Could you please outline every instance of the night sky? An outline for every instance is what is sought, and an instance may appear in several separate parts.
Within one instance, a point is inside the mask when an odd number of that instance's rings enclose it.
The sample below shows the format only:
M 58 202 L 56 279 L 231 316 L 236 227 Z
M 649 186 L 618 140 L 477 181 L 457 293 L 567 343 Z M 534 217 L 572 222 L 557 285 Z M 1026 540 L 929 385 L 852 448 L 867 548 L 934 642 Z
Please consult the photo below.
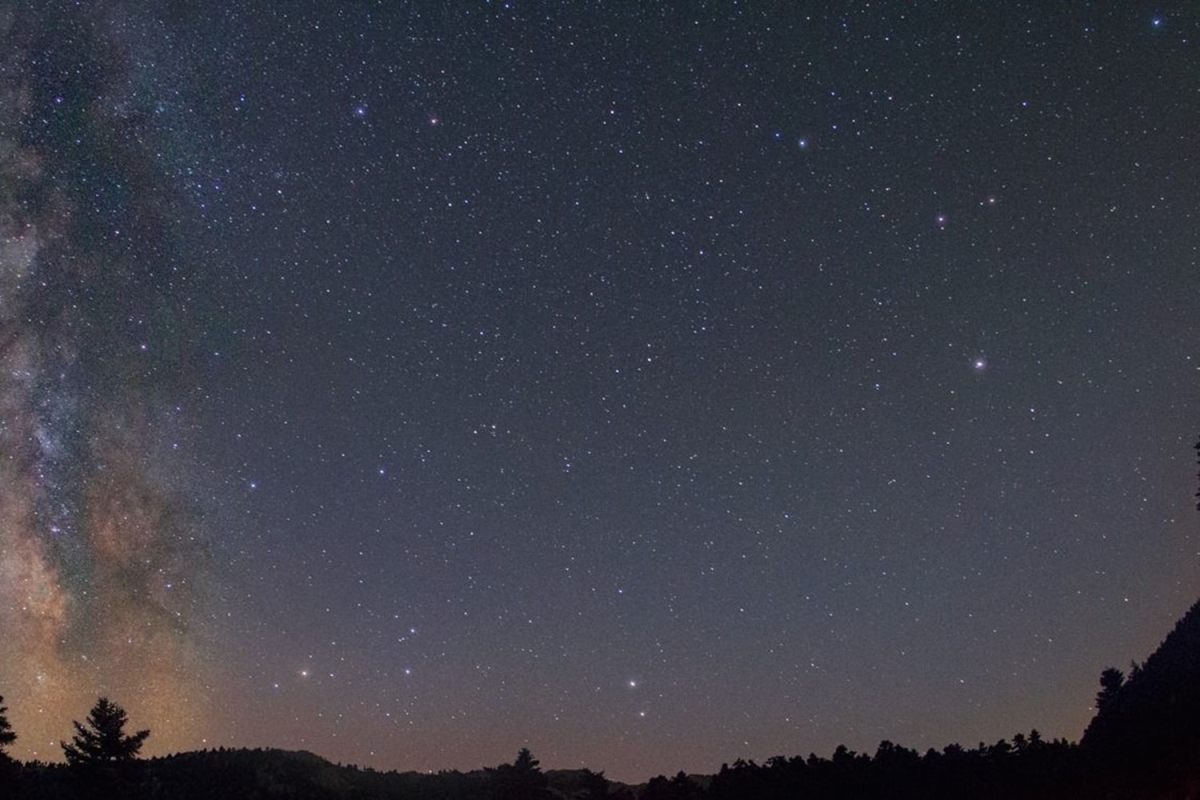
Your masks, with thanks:
M 1104 667 L 1146 657 L 1200 593 L 1200 538 L 1193 445 L 1200 430 L 1200 7 L 1190 2 L 610 2 L 29 2 L 0 2 L 0 682 L 23 758 L 59 759 L 58 742 L 104 693 L 152 731 L 146 754 L 219 746 L 277 746 L 384 769 L 471 769 L 510 760 L 525 745 L 549 768 L 586 766 L 623 780 L 835 748 L 972 746 L 1036 728 L 1046 737 L 1080 737 Z

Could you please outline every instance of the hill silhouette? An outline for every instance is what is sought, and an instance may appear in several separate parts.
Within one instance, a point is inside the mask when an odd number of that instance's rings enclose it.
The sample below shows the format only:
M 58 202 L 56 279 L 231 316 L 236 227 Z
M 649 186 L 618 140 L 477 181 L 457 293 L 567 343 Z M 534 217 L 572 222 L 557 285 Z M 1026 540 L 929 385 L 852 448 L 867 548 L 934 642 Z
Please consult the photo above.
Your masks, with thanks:
M 1142 783 L 1155 776 L 1168 781 L 1173 777 L 1185 779 L 1200 769 L 1200 740 L 1200 601 L 1196 602 L 1144 663 L 1132 665 L 1128 676 L 1113 667 L 1104 671 L 1102 689 L 1097 698 L 1097 712 L 1085 731 L 1080 744 L 1095 764 L 1101 764 L 1124 785 Z
M 333 763 L 310 752 L 273 749 L 218 749 L 176 754 L 140 762 L 137 776 L 121 788 L 104 787 L 97 793 L 80 784 L 67 766 L 59 764 L 26 765 L 19 795 L 20 800 L 44 800 L 94 796 L 152 800 L 274 800 L 278 798 L 299 798 L 312 800 L 492 800 L 496 795 L 489 771 L 445 771 L 437 773 L 383 771 Z M 592 800 L 596 797 L 635 797 L 630 787 L 608 781 L 595 772 L 580 770 L 547 770 L 544 775 L 553 798 Z M 0 798 L 9 798 L 3 791 L 0 783 Z
M 1189 800 L 1200 797 L 1200 601 L 1196 602 L 1144 663 L 1132 665 L 1128 676 L 1113 667 L 1103 670 L 1095 715 L 1078 745 L 1065 740 L 1045 741 L 1036 730 L 968 749 L 954 744 L 922 754 L 884 740 L 872 756 L 840 747 L 829 757 L 775 757 L 762 764 L 740 760 L 709 776 L 658 776 L 636 787 L 611 782 L 592 770 L 542 770 L 527 749 L 511 764 L 469 772 L 388 772 L 334 764 L 314 754 L 270 749 L 222 749 L 183 753 L 136 762 L 116 780 L 96 786 L 93 775 L 62 764 L 14 764 L 0 772 L 0 799 L 49 800 L 101 797 L 114 800 L 276 800 L 586 800 L 893 800 L 970 797 L 974 800 L 1135 800 Z

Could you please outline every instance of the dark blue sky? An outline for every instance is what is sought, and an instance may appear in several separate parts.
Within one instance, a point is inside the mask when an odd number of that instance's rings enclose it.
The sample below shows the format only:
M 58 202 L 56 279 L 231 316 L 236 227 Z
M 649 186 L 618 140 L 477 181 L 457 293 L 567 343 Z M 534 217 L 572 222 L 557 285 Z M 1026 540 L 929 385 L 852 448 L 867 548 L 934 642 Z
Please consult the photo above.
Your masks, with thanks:
M 724 760 L 874 748 L 882 738 L 920 749 L 1028 733 L 1079 738 L 1102 667 L 1146 656 L 1196 598 L 1199 574 L 1192 446 L 1200 423 L 1197 10 L 1186 3 L 857 4 L 801 3 L 587 3 L 219 3 L 193 16 L 156 3 L 105 3 L 86 13 L 18 10 L 9 82 L 31 98 L 3 132 L 44 164 L 42 177 L 6 172 L 6 208 L 38 187 L 36 269 L 57 279 L 22 297 L 10 333 L 40 357 L 38 390 L 16 381 L 1 391 L 39 466 L 10 469 L 27 502 L 8 502 L 10 568 L 55 573 L 65 635 L 0 662 L 13 723 L 60 739 L 100 690 L 126 704 L 160 751 L 220 744 L 304 748 L 340 761 L 399 769 L 478 768 L 530 747 L 547 767 L 589 766 L 619 780 L 718 768 Z M 52 500 L 79 513 L 69 547 L 46 534 Z M 105 571 L 104 535 L 141 572 Z M 42 687 L 47 663 L 73 678 L 71 694 Z M 98 441 L 113 441 L 129 466 L 117 479 Z M 27 581 L 5 593 L 11 611 L 27 600 Z M 144 600 L 180 621 L 160 630 Z M 141 658 L 166 664 L 162 673 L 122 667 Z M 6 622 L 34 640 L 35 625 L 19 614 Z M 57 451 L 40 430 L 70 430 Z M 150 520 L 133 536 L 118 521 L 132 517 Z M 125 499 L 97 505 L 98 486 Z

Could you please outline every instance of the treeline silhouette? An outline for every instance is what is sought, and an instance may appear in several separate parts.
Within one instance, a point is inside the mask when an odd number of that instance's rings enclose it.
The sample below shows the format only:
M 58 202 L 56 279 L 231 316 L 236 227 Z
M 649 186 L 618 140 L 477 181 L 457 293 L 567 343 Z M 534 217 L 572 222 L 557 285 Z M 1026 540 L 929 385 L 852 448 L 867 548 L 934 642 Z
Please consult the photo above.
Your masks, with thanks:
M 774 757 L 761 764 L 739 760 L 708 776 L 659 776 L 638 787 L 615 783 L 590 770 L 543 770 L 531 753 L 523 748 L 512 763 L 473 772 L 399 773 L 336 765 L 310 753 L 272 750 L 208 750 L 137 761 L 136 757 L 149 732 L 125 733 L 128 717 L 118 705 L 102 697 L 83 723 L 75 722 L 72 742 L 62 742 L 67 764 L 17 763 L 5 751 L 17 739 L 0 697 L 0 800 L 68 800 L 98 798 L 117 800 L 202 800 L 293 798 L 297 800 L 883 800 L 1084 800 L 1184 800 L 1200 798 L 1200 605 L 1197 601 L 1151 656 L 1125 673 L 1112 667 L 1102 671 L 1095 715 L 1078 744 L 1062 739 L 1046 740 L 1035 730 L 971 748 L 954 745 L 921 753 L 884 740 L 871 755 L 838 747 L 830 757 Z

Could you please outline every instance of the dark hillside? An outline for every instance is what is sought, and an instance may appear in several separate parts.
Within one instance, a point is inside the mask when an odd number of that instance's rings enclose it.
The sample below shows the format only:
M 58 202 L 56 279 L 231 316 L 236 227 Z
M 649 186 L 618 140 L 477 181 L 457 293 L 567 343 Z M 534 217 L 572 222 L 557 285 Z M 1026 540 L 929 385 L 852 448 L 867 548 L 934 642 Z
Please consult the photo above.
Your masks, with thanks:
M 1133 664 L 1128 676 L 1113 667 L 1103 673 L 1097 701 L 1097 712 L 1084 734 L 1081 745 L 1097 768 L 1112 771 L 1126 783 L 1144 783 L 1151 776 L 1182 776 L 1196 771 L 1195 765 L 1200 765 L 1200 604 L 1199 600 L 1179 621 L 1155 652 L 1141 665 Z

